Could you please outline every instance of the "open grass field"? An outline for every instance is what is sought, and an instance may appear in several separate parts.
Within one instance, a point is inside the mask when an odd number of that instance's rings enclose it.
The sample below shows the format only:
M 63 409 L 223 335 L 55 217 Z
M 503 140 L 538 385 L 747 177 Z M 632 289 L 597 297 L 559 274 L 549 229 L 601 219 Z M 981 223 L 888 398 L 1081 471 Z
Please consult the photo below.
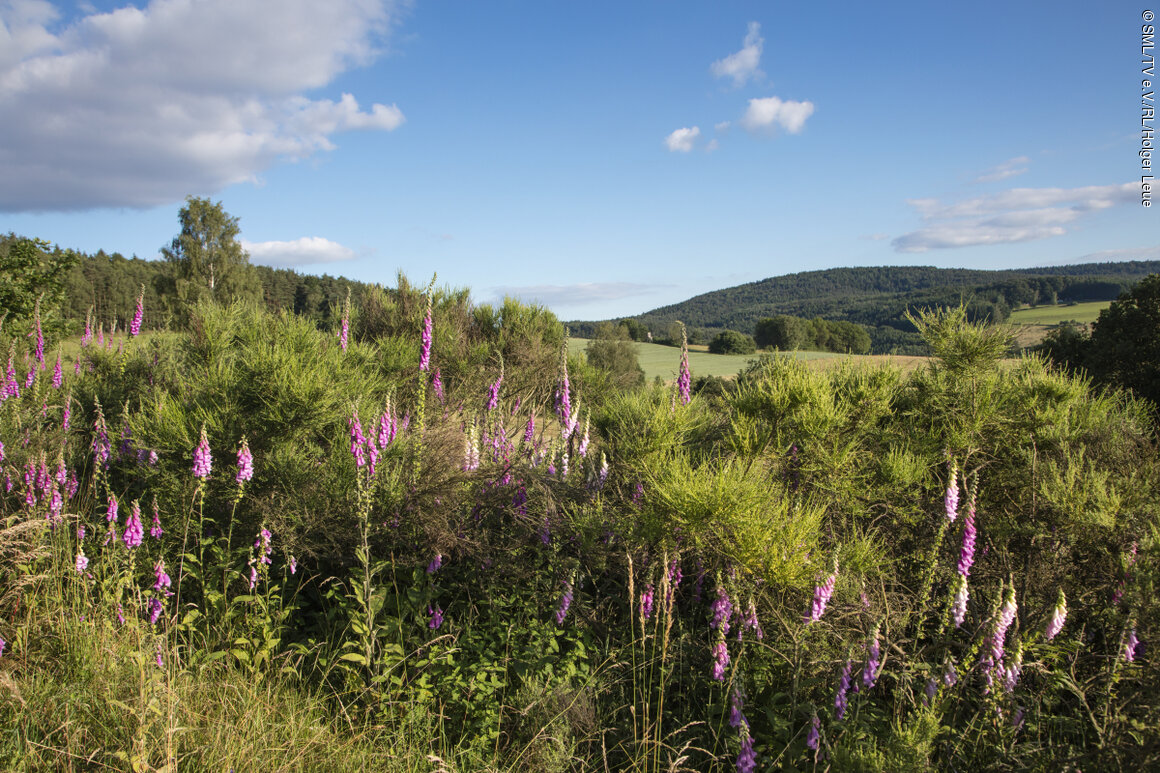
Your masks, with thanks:
M 1110 305 L 1111 301 L 1102 301 L 1065 305 L 1057 305 L 1039 306 L 1016 310 L 1011 314 L 1007 322 L 1017 325 L 1054 325 L 1068 321 L 1074 321 L 1082 323 L 1090 323 L 1096 321 L 1100 312 Z
M 847 355 L 834 353 L 810 351 L 791 352 L 794 357 L 808 362 L 812 367 L 825 368 L 848 362 L 856 364 L 895 365 L 907 370 L 927 361 L 924 357 L 887 356 L 883 355 Z M 690 347 L 689 357 L 690 367 L 694 377 L 707 376 L 732 377 L 760 355 L 724 355 L 710 354 L 701 347 Z M 675 380 L 680 361 L 680 349 L 658 344 L 636 343 L 640 364 L 649 382 L 659 375 L 665 381 Z M 574 354 L 585 350 L 589 339 L 569 338 L 569 350 Z

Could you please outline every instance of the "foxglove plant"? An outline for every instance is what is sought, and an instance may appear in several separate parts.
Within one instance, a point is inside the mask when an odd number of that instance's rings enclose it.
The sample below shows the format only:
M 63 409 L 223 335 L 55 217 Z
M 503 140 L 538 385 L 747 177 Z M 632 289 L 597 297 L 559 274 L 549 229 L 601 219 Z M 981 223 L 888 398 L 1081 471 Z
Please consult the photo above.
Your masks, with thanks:
M 251 480 L 253 475 L 253 459 L 252 454 L 248 446 L 248 442 L 245 436 L 243 436 L 237 455 L 237 465 L 236 482 L 240 489 L 247 482 Z
M 811 612 L 805 618 L 805 623 L 817 622 L 823 614 L 833 593 L 838 575 L 838 559 L 835 554 L 833 569 L 831 573 L 823 583 L 816 586 Z
M 968 576 L 974 560 L 977 535 L 975 501 L 974 491 L 972 491 L 969 501 L 964 527 L 960 556 L 957 567 L 958 572 L 965 580 Z
M 719 631 L 716 642 L 712 650 L 713 657 L 712 678 L 717 681 L 724 681 L 726 671 L 730 662 L 730 658 L 724 632 Z
M 422 333 L 419 369 L 422 372 L 427 372 L 430 368 L 431 350 L 433 338 L 433 320 L 432 315 L 433 299 L 432 288 L 429 288 L 427 296 L 427 304 Z
M 1137 650 L 1140 642 L 1137 636 L 1135 626 L 1133 625 L 1126 636 L 1121 654 L 1124 662 L 1129 664 L 1135 661 L 1137 654 Z
M 564 589 L 558 604 L 556 612 L 556 621 L 558 625 L 563 625 L 573 600 L 573 583 L 569 580 L 565 580 L 563 584 Z
M 160 521 L 158 503 L 155 495 L 154 497 L 153 502 L 153 508 L 152 522 L 149 534 L 151 538 L 158 540 L 163 534 L 163 530 Z
M 736 763 L 736 773 L 753 773 L 756 767 L 757 756 L 754 748 L 752 736 L 746 731 L 744 731 L 740 749 Z
M 732 601 L 718 578 L 717 595 L 711 607 L 712 618 L 711 627 L 723 635 L 728 634 L 730 627 L 730 620 L 733 610 Z
M 352 416 L 349 422 L 350 440 L 350 450 L 356 463 L 356 467 L 360 469 L 366 465 L 365 450 L 366 444 L 358 414 L 357 407 L 352 412 Z
M 868 658 L 863 670 L 862 679 L 863 686 L 867 689 L 872 688 L 876 683 L 881 665 L 880 630 L 880 626 L 877 624 L 871 638 L 871 642 L 868 649 Z
M 967 578 L 963 575 L 959 575 L 956 579 L 955 591 L 953 599 L 952 610 L 953 619 L 956 627 L 961 627 L 966 615 L 969 595 Z
M 996 668 L 1000 666 L 1004 654 L 1006 634 L 1016 617 L 1017 606 L 1013 582 L 1006 590 L 1003 603 L 996 618 L 991 636 L 991 659 L 992 667 Z
M 122 537 L 123 541 L 127 548 L 132 549 L 140 546 L 143 541 L 144 531 L 140 511 L 139 502 L 135 499 L 131 506 L 130 515 L 125 527 Z
M 200 432 L 199 442 L 194 451 L 192 472 L 195 478 L 202 479 L 208 478 L 211 473 L 212 465 L 212 457 L 206 431 L 206 427 L 203 422 Z
M 441 369 L 437 368 L 436 369 L 432 379 L 432 387 L 435 395 L 441 404 L 445 403 L 444 385 L 441 375 Z
M 561 439 L 566 441 L 573 431 L 572 418 L 572 409 L 570 393 L 570 384 L 567 365 L 567 341 L 566 337 L 561 346 L 555 397 L 555 409 L 557 418 L 561 426 Z
M 1068 611 L 1067 608 L 1066 597 L 1062 588 L 1059 588 L 1057 601 L 1053 609 L 1051 617 L 1048 622 L 1045 631 L 1045 641 L 1051 641 L 1062 629 L 1066 621 Z
M 808 748 L 815 751 L 818 749 L 820 738 L 820 729 L 821 725 L 819 716 L 816 714 L 812 717 L 810 729 L 807 735 L 806 744 Z
M 839 682 L 834 701 L 835 713 L 835 718 L 839 720 L 843 719 L 848 706 L 848 693 L 851 686 L 852 679 L 853 659 L 848 659 L 845 664 Z
M 682 341 L 681 354 L 681 358 L 677 382 L 677 388 L 679 399 L 682 405 L 688 405 L 691 401 L 691 373 L 688 361 L 688 349 L 687 332 L 683 323 L 681 323 Z
M 145 285 L 141 284 L 133 318 L 130 324 L 130 334 L 131 338 L 136 338 L 140 332 L 143 319 L 144 307 L 144 301 Z
M 650 582 L 641 594 L 640 601 L 640 612 L 643 620 L 649 620 L 653 611 L 654 599 L 654 585 Z
M 485 410 L 490 412 L 498 407 L 500 390 L 504 377 L 504 370 L 502 358 L 501 363 L 500 372 L 496 380 L 490 385 L 488 393 L 488 398 L 485 406 Z
M 428 604 L 428 616 L 429 614 L 428 628 L 432 630 L 436 630 L 441 627 L 444 619 L 442 609 L 437 605 L 433 608 Z
M 345 353 L 348 347 L 348 341 L 350 320 L 351 298 L 351 291 L 348 289 L 339 331 L 338 335 L 341 351 Z
M 58 350 L 56 357 L 52 379 L 52 385 L 54 389 L 60 389 L 63 383 L 63 375 L 61 357 Z
M 952 460 L 948 462 L 948 474 L 949 480 L 944 499 L 945 512 L 948 522 L 953 522 L 957 516 L 960 497 L 960 492 L 958 480 L 958 470 L 957 463 Z

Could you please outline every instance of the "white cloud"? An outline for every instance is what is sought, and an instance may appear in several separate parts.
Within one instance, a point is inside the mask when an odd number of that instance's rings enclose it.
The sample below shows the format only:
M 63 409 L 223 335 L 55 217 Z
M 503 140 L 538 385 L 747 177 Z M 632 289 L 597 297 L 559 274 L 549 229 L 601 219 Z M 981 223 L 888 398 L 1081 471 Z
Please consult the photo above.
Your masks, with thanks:
M 349 130 L 394 130 L 405 120 L 396 105 L 374 104 L 364 110 L 351 94 L 337 100 L 307 98 L 304 93 L 324 87 L 345 71 L 373 61 L 395 17 L 394 0 L 283 0 L 274 7 L 262 0 L 152 0 L 142 8 L 129 6 L 106 13 L 91 12 L 58 30 L 56 9 L 41 0 L 19 0 L 0 4 L 0 174 L 0 211 L 72 210 L 99 207 L 147 207 L 181 200 L 188 193 L 208 194 L 236 182 L 250 181 L 279 160 L 299 160 L 333 148 L 332 134 Z
M 705 148 L 706 152 L 712 152 L 718 149 L 720 145 L 719 141 L 715 138 L 709 141 Z
M 937 199 L 915 199 L 907 201 L 929 225 L 894 239 L 892 245 L 897 252 L 916 253 L 936 249 L 1023 242 L 1067 234 L 1066 226 L 1089 213 L 1124 203 L 1135 202 L 1138 197 L 1138 183 L 1128 183 L 1120 185 L 1088 186 L 1068 189 L 1060 188 L 1019 188 L 945 205 Z
M 570 285 L 545 285 L 498 287 L 493 288 L 497 298 L 512 296 L 536 301 L 550 307 L 566 305 L 571 306 L 591 304 L 620 299 L 648 295 L 665 285 L 654 285 L 623 282 L 607 282 L 603 283 L 581 283 Z
M 1133 260 L 1147 261 L 1152 260 L 1160 260 L 1160 244 L 1148 247 L 1128 248 L 1101 251 L 1087 254 L 1066 262 L 1066 264 L 1096 262 L 1115 262 Z
M 985 171 L 974 180 L 975 183 L 983 183 L 999 181 L 1023 174 L 1027 171 L 1027 167 L 1031 160 L 1025 155 L 1008 160 Z
M 351 249 L 340 244 L 321 237 L 304 237 L 291 241 L 278 241 L 252 242 L 240 240 L 241 245 L 250 255 L 253 263 L 278 267 L 292 267 L 305 265 L 329 263 L 350 260 L 356 257 L 356 253 Z
M 695 126 L 694 127 L 677 129 L 671 133 L 665 138 L 664 143 L 669 151 L 687 153 L 692 150 L 698 137 L 700 136 L 700 128 Z
M 801 131 L 807 119 L 813 114 L 815 107 L 812 102 L 784 100 L 775 96 L 771 97 L 750 99 L 748 107 L 740 122 L 743 127 L 752 132 L 772 132 L 777 125 L 793 135 Z
M 731 125 L 731 121 L 723 121 L 715 124 L 714 127 L 715 131 L 722 133 L 727 132 Z
M 710 69 L 715 78 L 728 77 L 732 78 L 735 86 L 742 86 L 747 80 L 759 78 L 764 74 L 758 69 L 764 41 L 760 36 L 760 24 L 756 22 L 750 22 L 741 50 L 711 64 Z

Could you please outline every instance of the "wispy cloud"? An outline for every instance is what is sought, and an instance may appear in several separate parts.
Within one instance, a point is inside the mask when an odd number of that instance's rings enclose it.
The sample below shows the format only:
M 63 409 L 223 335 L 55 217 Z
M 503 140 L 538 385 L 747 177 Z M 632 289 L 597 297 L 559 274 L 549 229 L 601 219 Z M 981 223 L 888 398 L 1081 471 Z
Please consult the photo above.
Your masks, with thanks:
M 683 128 L 675 130 L 665 138 L 664 143 L 669 151 L 687 153 L 691 151 L 701 133 L 699 127 L 695 126 L 689 128 Z
M 1119 185 L 1089 186 L 1074 188 L 1018 188 L 994 194 L 976 197 L 955 203 L 945 204 L 936 199 L 915 199 L 907 201 L 929 225 L 894 239 L 892 245 L 897 252 L 915 253 L 938 249 L 1023 242 L 1067 234 L 1067 226 L 1089 213 L 1137 200 L 1139 186 L 1134 182 Z
M 755 133 L 770 133 L 778 126 L 791 134 L 797 134 L 802 130 L 807 119 L 813 114 L 815 107 L 812 102 L 784 100 L 772 95 L 772 97 L 750 99 L 748 107 L 740 122 L 745 129 Z
M 735 86 L 739 87 L 745 84 L 748 80 L 761 78 L 764 74 L 758 69 L 762 53 L 764 40 L 760 35 L 760 24 L 756 22 L 750 22 L 741 50 L 711 64 L 710 69 L 712 74 L 717 78 L 727 77 L 732 79 Z
M 241 245 L 250 255 L 253 263 L 277 267 L 293 267 L 305 265 L 330 263 L 350 260 L 357 257 L 355 251 L 340 244 L 321 237 L 303 237 L 292 241 L 276 241 L 254 242 L 240 240 Z
M 974 183 L 983 183 L 999 181 L 1023 174 L 1028 170 L 1030 160 L 1026 155 L 1010 159 L 987 170 L 974 179 Z
M 493 288 L 496 298 L 511 296 L 534 301 L 550 306 L 578 306 L 647 295 L 651 294 L 665 285 L 645 284 L 622 282 L 606 282 L 604 283 L 583 283 L 568 285 L 505 286 Z
M 1133 260 L 1160 260 L 1160 244 L 1148 247 L 1127 248 L 1107 250 L 1090 253 L 1065 262 L 1067 263 L 1084 263 L 1115 262 Z
M 395 18 L 394 0 L 283 0 L 275 8 L 263 0 L 152 0 L 142 7 L 127 6 L 110 12 L 90 11 L 64 26 L 55 8 L 43 0 L 0 3 L 0 173 L 0 211 L 78 210 L 102 207 L 147 207 L 181 200 L 188 193 L 210 193 L 237 182 L 252 180 L 279 160 L 299 160 L 333 148 L 332 135 L 349 130 L 393 131 L 405 121 L 397 105 L 374 104 L 364 109 L 350 93 L 336 100 L 307 97 L 347 70 L 373 62 Z

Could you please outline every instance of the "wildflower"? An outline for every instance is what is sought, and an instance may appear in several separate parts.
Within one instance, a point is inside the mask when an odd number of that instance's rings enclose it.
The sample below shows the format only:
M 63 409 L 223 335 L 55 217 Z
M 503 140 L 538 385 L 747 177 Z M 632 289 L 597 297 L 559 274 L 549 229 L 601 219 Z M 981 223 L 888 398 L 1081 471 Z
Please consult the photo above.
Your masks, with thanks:
M 573 600 L 573 589 L 571 581 L 564 580 L 564 591 L 560 599 L 556 613 L 556 620 L 558 625 L 562 625 L 568 613 L 571 604 Z
M 755 770 L 756 764 L 756 753 L 753 747 L 753 739 L 746 731 L 742 740 L 741 745 L 736 764 L 736 769 L 737 773 L 751 773 Z
M 75 567 L 78 574 L 83 574 L 87 567 L 89 562 L 88 557 L 84 555 L 83 551 L 79 551 L 75 560 Z
M 957 584 L 953 604 L 953 617 L 956 627 L 960 627 L 965 619 L 969 594 L 968 589 L 968 583 L 965 576 L 960 575 L 957 580 Z
M 738 631 L 738 638 L 740 639 L 742 629 L 747 628 L 754 632 L 758 640 L 762 640 L 764 635 L 762 628 L 758 619 L 755 603 L 751 596 L 748 602 L 745 619 Z
M 555 396 L 555 410 L 562 429 L 562 440 L 566 441 L 572 432 L 573 426 L 571 422 L 572 409 L 570 395 L 570 385 L 567 367 L 567 339 L 562 344 L 558 369 L 557 386 Z
M 2 657 L 4 653 L 7 643 L 3 638 L 0 638 L 0 657 Z
M 110 495 L 108 502 L 106 514 L 106 521 L 109 523 L 114 523 L 118 517 L 118 503 L 115 495 Z
M 430 360 L 433 335 L 432 302 L 432 296 L 429 291 L 427 301 L 427 308 L 423 326 L 419 369 L 422 373 L 428 371 L 430 367 Z
M 155 579 L 152 589 L 159 594 L 166 596 L 170 595 L 168 590 L 171 586 L 171 579 L 165 570 L 164 559 L 159 559 L 154 567 Z
M 993 664 L 998 665 L 1003 657 L 1006 633 L 1015 620 L 1017 608 L 1013 583 L 1007 590 L 1003 604 L 999 611 L 991 637 L 991 658 Z
M 52 381 L 52 385 L 55 389 L 59 389 L 62 385 L 63 381 L 63 375 L 61 359 L 59 351 L 58 351 L 54 367 Z
M 297 558 L 291 555 L 289 565 L 291 575 L 296 574 L 297 564 Z
M 720 631 L 722 635 L 727 634 L 730 629 L 730 619 L 733 609 L 731 599 L 722 586 L 718 583 L 717 592 L 717 596 L 711 607 L 712 617 L 711 627 Z
M 1045 640 L 1050 641 L 1061 631 L 1066 621 L 1068 609 L 1067 611 L 1066 598 L 1062 587 L 1058 594 L 1058 598 L 1050 619 L 1045 630 Z
M 441 404 L 445 403 L 444 387 L 441 375 L 441 370 L 437 368 L 432 379 L 432 386 L 434 393 Z
M 975 522 L 975 499 L 973 491 L 968 506 L 967 514 L 964 524 L 963 538 L 959 561 L 957 566 L 958 572 L 964 579 L 968 576 L 973 563 L 977 533 Z
M 578 451 L 580 457 L 585 458 L 590 441 L 590 411 L 586 418 L 583 435 L 579 444 Z
M 818 749 L 820 737 L 820 719 L 816 713 L 812 718 L 810 730 L 807 736 L 806 744 L 808 748 L 816 751 Z
M 427 574 L 433 574 L 441 568 L 442 564 L 442 556 L 440 553 L 436 553 L 434 557 L 428 565 L 426 570 Z
M 84 331 L 82 338 L 80 342 L 81 347 L 87 347 L 93 338 L 92 325 L 92 313 L 93 309 L 91 305 L 86 315 L 86 319 Z
M 143 308 L 145 288 L 142 283 L 137 301 L 133 318 L 130 325 L 130 336 L 134 338 L 139 335 L 143 318 L 144 306 Z
M 653 611 L 654 597 L 654 587 L 652 583 L 649 583 L 641 594 L 640 601 L 640 605 L 641 615 L 643 620 L 649 620 Z
M 383 412 L 380 416 L 378 424 L 378 434 L 377 438 L 378 446 L 385 449 L 396 438 L 398 428 L 392 405 L 388 396 Z
M 236 481 L 239 486 L 252 479 L 253 473 L 253 458 L 248 445 L 247 439 L 243 436 L 240 447 L 237 453 L 237 466 Z
M 867 688 L 871 688 L 876 684 L 881 663 L 881 655 L 879 635 L 879 627 L 876 626 L 869 649 L 867 662 L 864 668 L 862 677 L 863 685 Z
M 945 511 L 948 522 L 953 522 L 957 515 L 959 505 L 960 491 L 958 481 L 958 471 L 957 464 L 952 461 L 948 461 L 949 480 L 944 499 Z
M 671 562 L 667 570 L 667 581 L 668 589 L 666 599 L 666 603 L 671 603 L 674 590 L 678 587 L 683 577 L 679 561 L 679 557 L 674 557 Z
M 433 609 L 429 604 L 428 609 L 428 614 L 430 618 L 428 624 L 428 628 L 432 630 L 437 630 L 441 625 L 443 621 L 443 612 L 437 604 Z
M 739 728 L 743 725 L 748 726 L 748 722 L 742 711 L 743 705 L 743 697 L 739 689 L 735 688 L 732 694 L 730 707 L 729 724 L 732 728 Z
M 159 668 L 163 668 L 164 666 L 162 643 L 162 640 L 158 639 L 156 647 L 156 663 Z
M 138 547 L 142 544 L 144 532 L 140 516 L 139 502 L 135 500 L 132 504 L 130 515 L 125 528 L 122 538 L 127 548 L 131 549 Z
M 719 633 L 717 642 L 713 648 L 713 656 L 714 660 L 712 672 L 713 679 L 717 681 L 724 681 L 725 672 L 730 662 L 730 658 L 726 642 L 723 633 Z
M 343 316 L 341 322 L 340 330 L 338 335 L 341 351 L 347 352 L 350 317 L 350 292 L 349 288 L 344 306 Z
M 155 625 L 157 621 L 163 613 L 164 609 L 164 605 L 162 601 L 156 597 L 151 597 L 148 601 L 149 619 L 151 625 Z
M 258 580 L 258 571 L 255 565 L 251 565 L 249 574 L 248 583 L 249 590 L 253 591 L 257 584 Z
M 1017 643 L 1015 651 L 1010 663 L 1002 672 L 1005 692 L 1009 693 L 1013 692 L 1020 676 L 1023 658 L 1023 653 L 1022 642 Z
M 121 603 L 118 603 L 117 608 L 116 615 L 119 625 L 125 625 L 125 619 L 123 611 L 123 607 Z
M 107 468 L 111 449 L 108 437 L 107 427 L 100 403 L 95 402 L 96 418 L 94 422 L 94 438 L 91 445 L 94 455 L 94 466 L 100 468 Z
M 499 393 L 504 377 L 502 362 L 501 363 L 501 370 L 498 377 L 489 387 L 488 397 L 485 410 L 490 411 L 498 407 L 499 397 Z
M 200 439 L 193 456 L 193 466 L 192 470 L 194 477 L 205 479 L 211 474 L 212 458 L 206 431 L 205 424 L 203 423 L 200 434 Z
M 1124 662 L 1129 663 L 1133 663 L 1136 657 L 1139 642 L 1134 625 L 1129 632 L 1123 646 L 1122 655 Z
M 351 441 L 350 450 L 355 459 L 356 465 L 360 469 L 366 465 L 364 446 L 365 446 L 365 440 L 359 419 L 357 409 L 354 409 L 350 421 L 350 435 Z
M 935 696 L 937 692 L 938 684 L 938 680 L 933 676 L 928 678 L 924 692 L 923 706 L 928 706 Z
M 272 536 L 270 531 L 263 526 L 260 530 L 253 547 L 256 551 L 258 562 L 268 565 L 271 564 L 271 556 L 273 551 L 271 543 Z
M 957 682 L 958 676 L 953 659 L 947 661 L 946 667 L 944 672 L 943 679 L 944 684 L 949 687 L 953 687 Z
M 806 618 L 806 623 L 817 622 L 823 614 L 833 593 L 838 573 L 838 559 L 835 555 L 833 569 L 831 573 L 824 583 L 816 586 L 811 612 Z
M 150 537 L 154 539 L 160 539 L 163 533 L 159 518 L 159 511 L 156 497 L 154 497 L 153 504 L 153 513 L 152 522 L 150 530 Z
M 41 324 L 40 303 L 40 298 L 38 298 L 35 305 L 34 312 L 34 330 L 30 332 L 30 336 L 35 334 L 36 338 L 35 356 L 38 363 L 44 365 L 44 338 Z
M 523 438 L 524 444 L 531 444 L 534 442 L 535 424 L 535 415 L 533 412 L 529 417 Z
M 853 663 L 853 659 L 848 659 L 843 669 L 840 679 L 834 702 L 836 719 L 840 720 L 843 718 L 848 706 L 848 692 L 851 686 L 851 682 Z
M 467 429 L 465 437 L 463 471 L 471 471 L 479 468 L 480 458 L 479 441 L 477 424 L 474 421 Z
M 681 358 L 677 382 L 677 386 L 679 398 L 682 405 L 688 405 L 691 401 L 691 372 L 689 368 L 688 357 L 688 343 L 686 330 L 682 322 L 681 328 L 682 330 L 682 337 Z

